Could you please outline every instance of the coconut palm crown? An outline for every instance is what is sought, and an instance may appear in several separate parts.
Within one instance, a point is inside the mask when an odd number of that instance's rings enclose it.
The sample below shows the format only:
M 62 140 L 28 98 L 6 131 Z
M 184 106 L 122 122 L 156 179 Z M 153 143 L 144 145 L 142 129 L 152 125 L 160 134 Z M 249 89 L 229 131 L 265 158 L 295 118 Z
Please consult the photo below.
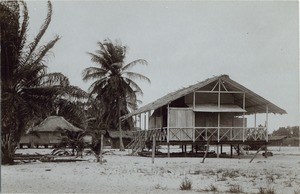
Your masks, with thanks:
M 126 52 L 127 48 L 117 41 L 113 43 L 110 39 L 107 39 L 102 42 L 97 42 L 99 49 L 94 53 L 88 53 L 91 57 L 91 61 L 96 64 L 96 66 L 86 68 L 82 73 L 84 81 L 94 80 L 89 89 L 90 96 L 100 101 L 103 109 L 103 114 L 99 116 L 104 123 L 111 129 L 115 129 L 119 128 L 121 135 L 122 133 L 121 128 L 130 128 L 132 125 L 132 121 L 126 121 L 121 125 L 120 117 L 129 112 L 129 109 L 135 109 L 137 106 L 137 95 L 141 95 L 143 94 L 142 90 L 136 82 L 135 80 L 145 81 L 150 83 L 150 79 L 141 74 L 131 71 L 132 68 L 137 65 L 147 65 L 147 61 L 143 59 L 138 59 L 126 64 L 125 61 Z M 122 139 L 120 136 L 120 149 L 122 149 Z

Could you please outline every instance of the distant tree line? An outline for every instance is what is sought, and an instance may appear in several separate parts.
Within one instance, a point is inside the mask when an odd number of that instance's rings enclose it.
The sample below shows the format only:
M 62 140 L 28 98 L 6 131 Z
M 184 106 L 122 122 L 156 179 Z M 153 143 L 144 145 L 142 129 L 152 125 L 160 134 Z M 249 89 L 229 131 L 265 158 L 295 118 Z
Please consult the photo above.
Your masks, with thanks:
M 274 131 L 273 131 L 272 135 L 275 136 L 275 135 L 278 136 L 296 137 L 299 137 L 299 126 L 289 126 L 285 127 L 281 127 L 278 129 Z

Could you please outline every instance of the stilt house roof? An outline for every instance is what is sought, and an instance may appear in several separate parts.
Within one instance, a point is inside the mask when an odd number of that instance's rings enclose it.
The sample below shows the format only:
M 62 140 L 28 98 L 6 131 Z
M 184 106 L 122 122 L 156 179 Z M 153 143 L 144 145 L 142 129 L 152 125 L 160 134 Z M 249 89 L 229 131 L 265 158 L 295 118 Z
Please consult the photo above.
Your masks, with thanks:
M 155 110 L 170 103 L 175 100 L 176 100 L 193 92 L 206 88 L 212 87 L 219 81 L 221 81 L 223 86 L 226 87 L 226 91 L 240 91 L 245 93 L 245 104 L 246 114 L 262 113 L 266 113 L 266 106 L 268 106 L 268 112 L 276 114 L 286 114 L 287 112 L 283 109 L 274 104 L 245 87 L 231 79 L 230 79 L 228 75 L 219 75 L 221 76 L 216 76 L 207 79 L 203 81 L 187 87 L 178 90 L 170 93 L 160 98 L 155 101 L 148 104 L 128 114 L 123 116 L 122 119 L 126 119 L 132 116 L 149 111 Z M 243 93 L 234 93 L 233 96 L 239 101 L 240 107 L 242 107 L 243 99 Z

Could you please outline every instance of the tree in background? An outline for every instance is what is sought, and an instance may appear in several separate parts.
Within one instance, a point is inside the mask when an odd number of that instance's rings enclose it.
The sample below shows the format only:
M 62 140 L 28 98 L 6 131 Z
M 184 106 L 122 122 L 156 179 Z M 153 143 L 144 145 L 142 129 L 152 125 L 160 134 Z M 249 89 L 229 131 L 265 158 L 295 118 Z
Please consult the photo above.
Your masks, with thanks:
M 120 134 L 120 150 L 124 150 L 124 147 L 122 139 L 122 129 L 132 126 L 132 120 L 126 120 L 122 125 L 120 117 L 125 114 L 129 113 L 129 108 L 137 108 L 137 95 L 142 95 L 143 94 L 142 90 L 134 80 L 137 79 L 144 81 L 150 82 L 149 78 L 141 74 L 130 71 L 133 66 L 140 65 L 147 65 L 146 61 L 142 59 L 135 60 L 125 65 L 126 47 L 117 41 L 113 43 L 111 40 L 107 39 L 102 42 L 98 42 L 99 49 L 94 53 L 88 53 L 91 57 L 91 61 L 96 64 L 96 67 L 90 67 L 85 69 L 82 74 L 84 81 L 92 80 L 94 81 L 89 88 L 89 92 L 91 97 L 101 102 L 101 109 L 103 110 L 102 114 L 96 116 L 110 129 L 118 129 Z
M 292 127 L 289 126 L 285 127 L 281 127 L 278 129 L 274 131 L 273 131 L 272 135 L 280 135 L 290 137 L 299 137 L 299 126 L 294 126 Z
M 47 73 L 47 67 L 45 64 L 47 55 L 59 39 L 57 35 L 47 43 L 40 46 L 39 44 L 50 23 L 52 14 L 52 5 L 48 0 L 48 12 L 44 22 L 32 42 L 27 43 L 27 32 L 29 20 L 27 5 L 24 1 L 5 1 L 0 3 L 1 54 L 1 119 L 2 129 L 1 133 L 2 159 L 2 164 L 12 164 L 14 154 L 21 137 L 25 130 L 37 123 L 39 121 L 56 112 L 58 106 L 63 107 L 62 103 L 58 103 L 64 101 L 69 103 L 73 103 L 80 99 L 85 98 L 87 94 L 79 88 L 70 85 L 67 77 L 60 73 Z

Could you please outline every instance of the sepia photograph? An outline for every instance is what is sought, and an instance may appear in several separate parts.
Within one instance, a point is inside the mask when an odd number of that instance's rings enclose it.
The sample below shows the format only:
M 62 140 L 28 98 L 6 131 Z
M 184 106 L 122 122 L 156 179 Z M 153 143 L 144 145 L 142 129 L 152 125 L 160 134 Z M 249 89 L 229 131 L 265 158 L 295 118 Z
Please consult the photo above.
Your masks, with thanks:
M 190 1 L 175 0 L 171 1 L 55 0 L 0 0 L 1 106 L 1 193 L 78 193 L 123 194 L 142 193 L 153 194 L 184 193 L 223 194 L 234 193 L 257 194 L 300 194 L 300 127 L 299 4 L 298 0 L 269 0 L 255 1 L 233 0 L 209 1 L 200 0 Z

